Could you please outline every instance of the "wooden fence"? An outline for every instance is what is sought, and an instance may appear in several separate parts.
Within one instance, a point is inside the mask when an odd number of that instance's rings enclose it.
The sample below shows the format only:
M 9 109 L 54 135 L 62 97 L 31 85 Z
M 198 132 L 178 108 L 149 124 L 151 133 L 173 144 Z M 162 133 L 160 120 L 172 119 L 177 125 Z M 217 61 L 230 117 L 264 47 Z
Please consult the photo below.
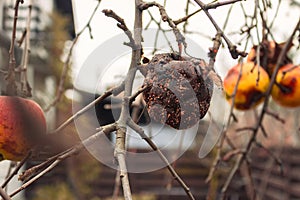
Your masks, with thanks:
M 283 174 L 281 174 L 279 165 L 275 161 L 264 149 L 254 149 L 251 158 L 251 176 L 254 184 L 254 188 L 250 188 L 249 180 L 243 171 L 245 170 L 240 170 L 233 180 L 228 193 L 228 199 L 233 200 L 247 200 L 251 190 L 255 189 L 256 199 L 267 200 L 300 200 L 300 149 L 273 149 L 272 152 L 278 155 L 282 162 L 283 170 Z M 157 200 L 169 199 L 174 200 L 182 200 L 187 199 L 184 191 L 171 176 L 166 168 L 147 173 L 133 173 L 129 174 L 130 181 L 133 194 L 147 194 L 154 195 Z M 212 159 L 212 157 L 208 157 L 204 159 L 198 159 L 197 152 L 189 151 L 175 162 L 175 168 L 178 173 L 190 188 L 196 199 L 205 199 L 209 189 L 209 185 L 204 182 L 207 176 Z M 114 189 L 116 171 L 99 163 L 100 171 L 98 177 L 89 183 L 92 193 L 87 196 L 76 199 L 91 199 L 95 197 L 103 199 L 111 197 Z M 54 182 L 67 180 L 65 170 L 67 170 L 64 164 L 40 180 L 25 192 L 27 199 L 32 199 L 35 189 L 41 185 L 48 185 Z M 215 188 L 215 191 L 209 191 L 215 195 L 209 198 L 213 200 L 219 198 L 221 186 L 223 185 L 227 173 L 230 169 L 232 163 L 221 163 L 221 172 L 213 182 L 210 188 Z M 157 162 L 153 160 L 145 158 L 144 163 Z

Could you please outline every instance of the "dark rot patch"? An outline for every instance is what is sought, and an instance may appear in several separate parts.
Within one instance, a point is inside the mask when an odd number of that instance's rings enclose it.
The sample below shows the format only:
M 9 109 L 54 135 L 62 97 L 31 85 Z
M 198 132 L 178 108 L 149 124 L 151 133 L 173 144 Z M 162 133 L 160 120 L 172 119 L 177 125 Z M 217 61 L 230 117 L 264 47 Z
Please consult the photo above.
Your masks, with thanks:
M 147 73 L 144 84 L 151 86 L 142 94 L 147 105 L 147 109 L 151 118 L 158 122 L 168 125 L 176 129 L 186 129 L 195 125 L 199 120 L 205 116 L 209 108 L 213 87 L 213 83 L 209 78 L 205 78 L 201 70 L 205 67 L 203 61 L 182 57 L 178 56 L 176 57 L 172 54 L 157 54 L 152 59 L 147 66 Z
M 13 159 L 9 157 L 4 157 L 4 159 L 14 160 L 18 160 L 23 158 L 24 157 L 25 157 L 29 150 L 30 149 L 25 150 L 21 152 L 19 150 L 19 145 L 21 145 L 16 142 L 12 140 L 7 140 L 6 143 L 2 144 L 2 147 L 1 148 L 7 152 L 9 152 L 9 154 L 13 155 L 14 159 Z M 7 156 L 9 156 L 8 154 Z
M 289 80 L 290 81 L 284 81 L 287 83 L 283 84 L 281 83 L 277 84 L 278 88 L 279 86 L 280 92 L 282 95 L 286 95 L 293 96 L 295 92 L 295 90 L 297 86 L 297 78 L 294 77 Z
M 243 95 L 246 97 L 246 102 L 240 103 L 236 103 L 236 108 L 242 110 L 247 110 L 251 108 L 255 105 L 256 105 L 262 101 L 265 94 L 258 90 L 253 87 L 253 88 L 250 89 L 246 91 L 243 91 L 242 94 Z

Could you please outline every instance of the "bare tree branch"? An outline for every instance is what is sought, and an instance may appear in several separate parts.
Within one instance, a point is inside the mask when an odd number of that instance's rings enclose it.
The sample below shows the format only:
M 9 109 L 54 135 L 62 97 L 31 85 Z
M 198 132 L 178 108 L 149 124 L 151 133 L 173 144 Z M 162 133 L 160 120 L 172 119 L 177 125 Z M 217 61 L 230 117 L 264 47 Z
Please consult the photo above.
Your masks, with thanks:
M 19 7 L 20 3 L 22 3 L 25 1 L 21 0 L 16 0 L 14 8 L 15 12 L 14 13 L 13 27 L 12 34 L 11 42 L 9 52 L 9 62 L 8 73 L 6 77 L 7 83 L 6 93 L 9 95 L 13 96 L 17 95 L 17 89 L 15 73 L 16 64 L 15 53 L 15 45 L 16 35 L 17 23 Z
M 140 135 L 142 139 L 146 141 L 153 150 L 157 152 L 162 161 L 167 165 L 167 167 L 171 174 L 174 178 L 181 186 L 185 191 L 187 195 L 190 200 L 194 200 L 195 199 L 193 195 L 190 190 L 190 189 L 180 177 L 171 165 L 168 160 L 163 154 L 160 150 L 150 138 L 145 134 L 143 129 L 133 122 L 133 120 L 129 120 L 128 123 L 129 126 Z
M 22 168 L 26 161 L 28 161 L 28 160 L 31 155 L 31 150 L 24 159 L 20 162 L 19 162 L 15 168 L 12 173 L 9 174 L 9 175 L 2 184 L 1 187 L 4 188 L 7 186 L 7 185 L 12 179 L 16 174 L 17 176 L 18 171 Z
M 11 199 L 8 194 L 4 191 L 2 187 L 0 187 L 0 194 L 3 199 L 4 200 L 11 200 Z
M 119 22 L 117 25 L 118 27 L 124 31 L 124 32 L 128 37 L 130 41 L 129 44 L 129 46 L 133 48 L 133 49 L 137 48 L 135 46 L 135 42 L 131 32 L 129 30 L 124 20 L 113 11 L 109 9 L 105 9 L 101 11 L 108 17 L 114 18 L 115 20 Z
M 19 193 L 21 191 L 25 189 L 37 180 L 50 171 L 60 163 L 64 160 L 70 157 L 78 154 L 84 147 L 89 146 L 95 143 L 99 138 L 101 136 L 104 134 L 108 134 L 116 130 L 116 125 L 114 124 L 108 124 L 110 125 L 103 126 L 101 130 L 100 131 L 84 140 L 80 143 L 57 155 L 50 158 L 44 162 L 27 170 L 20 175 L 19 179 L 24 181 L 30 178 L 27 182 L 26 182 L 19 188 L 10 194 L 10 197 L 12 197 Z
M 222 34 L 221 35 L 225 41 L 231 54 L 232 58 L 236 59 L 237 58 L 240 56 L 244 57 L 248 54 L 242 51 L 237 50 L 237 47 L 234 45 L 233 44 L 224 33 L 214 19 L 210 14 L 207 9 L 207 5 L 203 3 L 203 2 L 199 0 L 195 0 L 195 1 L 201 8 L 205 13 L 210 20 L 214 26 L 218 34 Z M 235 2 L 230 2 L 233 3 L 238 1 L 233 1 Z
M 29 61 L 30 47 L 30 42 L 31 36 L 30 31 L 31 33 L 30 27 L 31 23 L 32 11 L 32 0 L 29 1 L 28 10 L 28 14 L 27 19 L 25 32 L 26 32 L 24 37 L 25 41 L 23 54 L 20 68 L 20 73 L 21 91 L 21 95 L 26 97 L 30 97 L 32 96 L 31 91 L 32 90 L 29 84 L 27 77 L 27 70 Z
M 95 106 L 95 104 L 99 103 L 105 99 L 113 94 L 117 94 L 121 92 L 123 90 L 124 84 L 125 83 L 123 83 L 118 86 L 110 89 L 105 92 L 100 96 L 96 99 L 80 110 L 74 114 L 69 118 L 62 124 L 57 128 L 49 133 L 52 134 L 58 133 L 71 123 L 72 123 L 74 119 L 76 119 L 87 111 Z
M 158 8 L 161 16 L 162 21 L 167 22 L 168 24 L 172 29 L 176 38 L 176 40 L 178 44 L 179 51 L 179 55 L 181 55 L 182 51 L 182 49 L 181 45 L 183 45 L 185 49 L 187 46 L 184 36 L 182 35 L 180 31 L 177 27 L 177 26 L 174 22 L 168 15 L 164 7 L 156 2 L 150 2 L 148 3 L 142 2 L 138 5 L 139 7 L 139 9 L 144 10 L 149 9 L 147 8 L 152 7 L 154 6 Z

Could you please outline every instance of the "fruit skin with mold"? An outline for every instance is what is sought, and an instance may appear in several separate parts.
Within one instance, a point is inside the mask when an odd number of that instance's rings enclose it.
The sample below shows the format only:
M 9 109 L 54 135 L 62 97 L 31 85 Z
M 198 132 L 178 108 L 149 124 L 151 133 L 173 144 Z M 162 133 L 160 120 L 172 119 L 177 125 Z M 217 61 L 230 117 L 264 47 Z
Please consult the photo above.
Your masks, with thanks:
M 204 60 L 191 58 L 186 57 L 171 53 L 165 53 L 161 54 L 156 54 L 146 66 L 147 72 L 145 75 L 144 85 L 150 86 L 143 92 L 143 98 L 146 102 L 148 114 L 154 121 L 171 127 L 178 130 L 182 130 L 190 128 L 197 124 L 206 114 L 210 106 L 210 103 L 213 90 L 213 79 L 206 70 L 206 64 Z
M 11 96 L 0 96 L 0 153 L 1 159 L 5 159 L 9 160 L 18 161 L 22 160 L 28 153 L 28 152 L 38 144 L 41 137 L 45 135 L 46 131 L 46 122 L 44 114 L 42 109 L 37 103 L 32 100 Z
M 282 106 L 289 107 L 296 107 L 300 106 L 300 65 L 297 66 L 291 63 L 285 65 L 280 68 L 276 77 L 276 85 L 275 83 L 272 89 L 272 97 L 275 102 Z
M 234 107 L 240 110 L 246 110 L 254 108 L 262 102 L 264 98 L 264 94 L 268 88 L 270 80 L 267 72 L 261 67 L 260 67 L 253 62 L 247 62 L 242 64 L 238 64 L 232 67 L 228 72 L 223 82 L 226 99 L 230 102 L 228 103 L 232 103 L 234 92 L 235 87 L 238 81 L 240 70 L 242 70 L 240 80 L 238 84 L 237 89 L 235 96 L 235 100 Z

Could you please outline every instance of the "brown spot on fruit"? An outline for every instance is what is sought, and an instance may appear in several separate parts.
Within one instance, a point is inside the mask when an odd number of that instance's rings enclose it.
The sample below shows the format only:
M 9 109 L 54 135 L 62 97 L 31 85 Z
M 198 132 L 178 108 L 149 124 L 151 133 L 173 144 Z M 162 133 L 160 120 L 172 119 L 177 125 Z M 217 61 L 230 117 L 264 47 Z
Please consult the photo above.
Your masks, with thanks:
M 255 104 L 260 101 L 263 97 L 264 94 L 260 91 L 253 87 L 253 88 L 246 91 L 242 91 L 243 95 L 246 97 L 246 101 L 242 103 L 240 103 L 238 102 L 235 107 L 238 109 L 242 110 L 246 110 L 251 109 L 251 108 L 256 106 Z

